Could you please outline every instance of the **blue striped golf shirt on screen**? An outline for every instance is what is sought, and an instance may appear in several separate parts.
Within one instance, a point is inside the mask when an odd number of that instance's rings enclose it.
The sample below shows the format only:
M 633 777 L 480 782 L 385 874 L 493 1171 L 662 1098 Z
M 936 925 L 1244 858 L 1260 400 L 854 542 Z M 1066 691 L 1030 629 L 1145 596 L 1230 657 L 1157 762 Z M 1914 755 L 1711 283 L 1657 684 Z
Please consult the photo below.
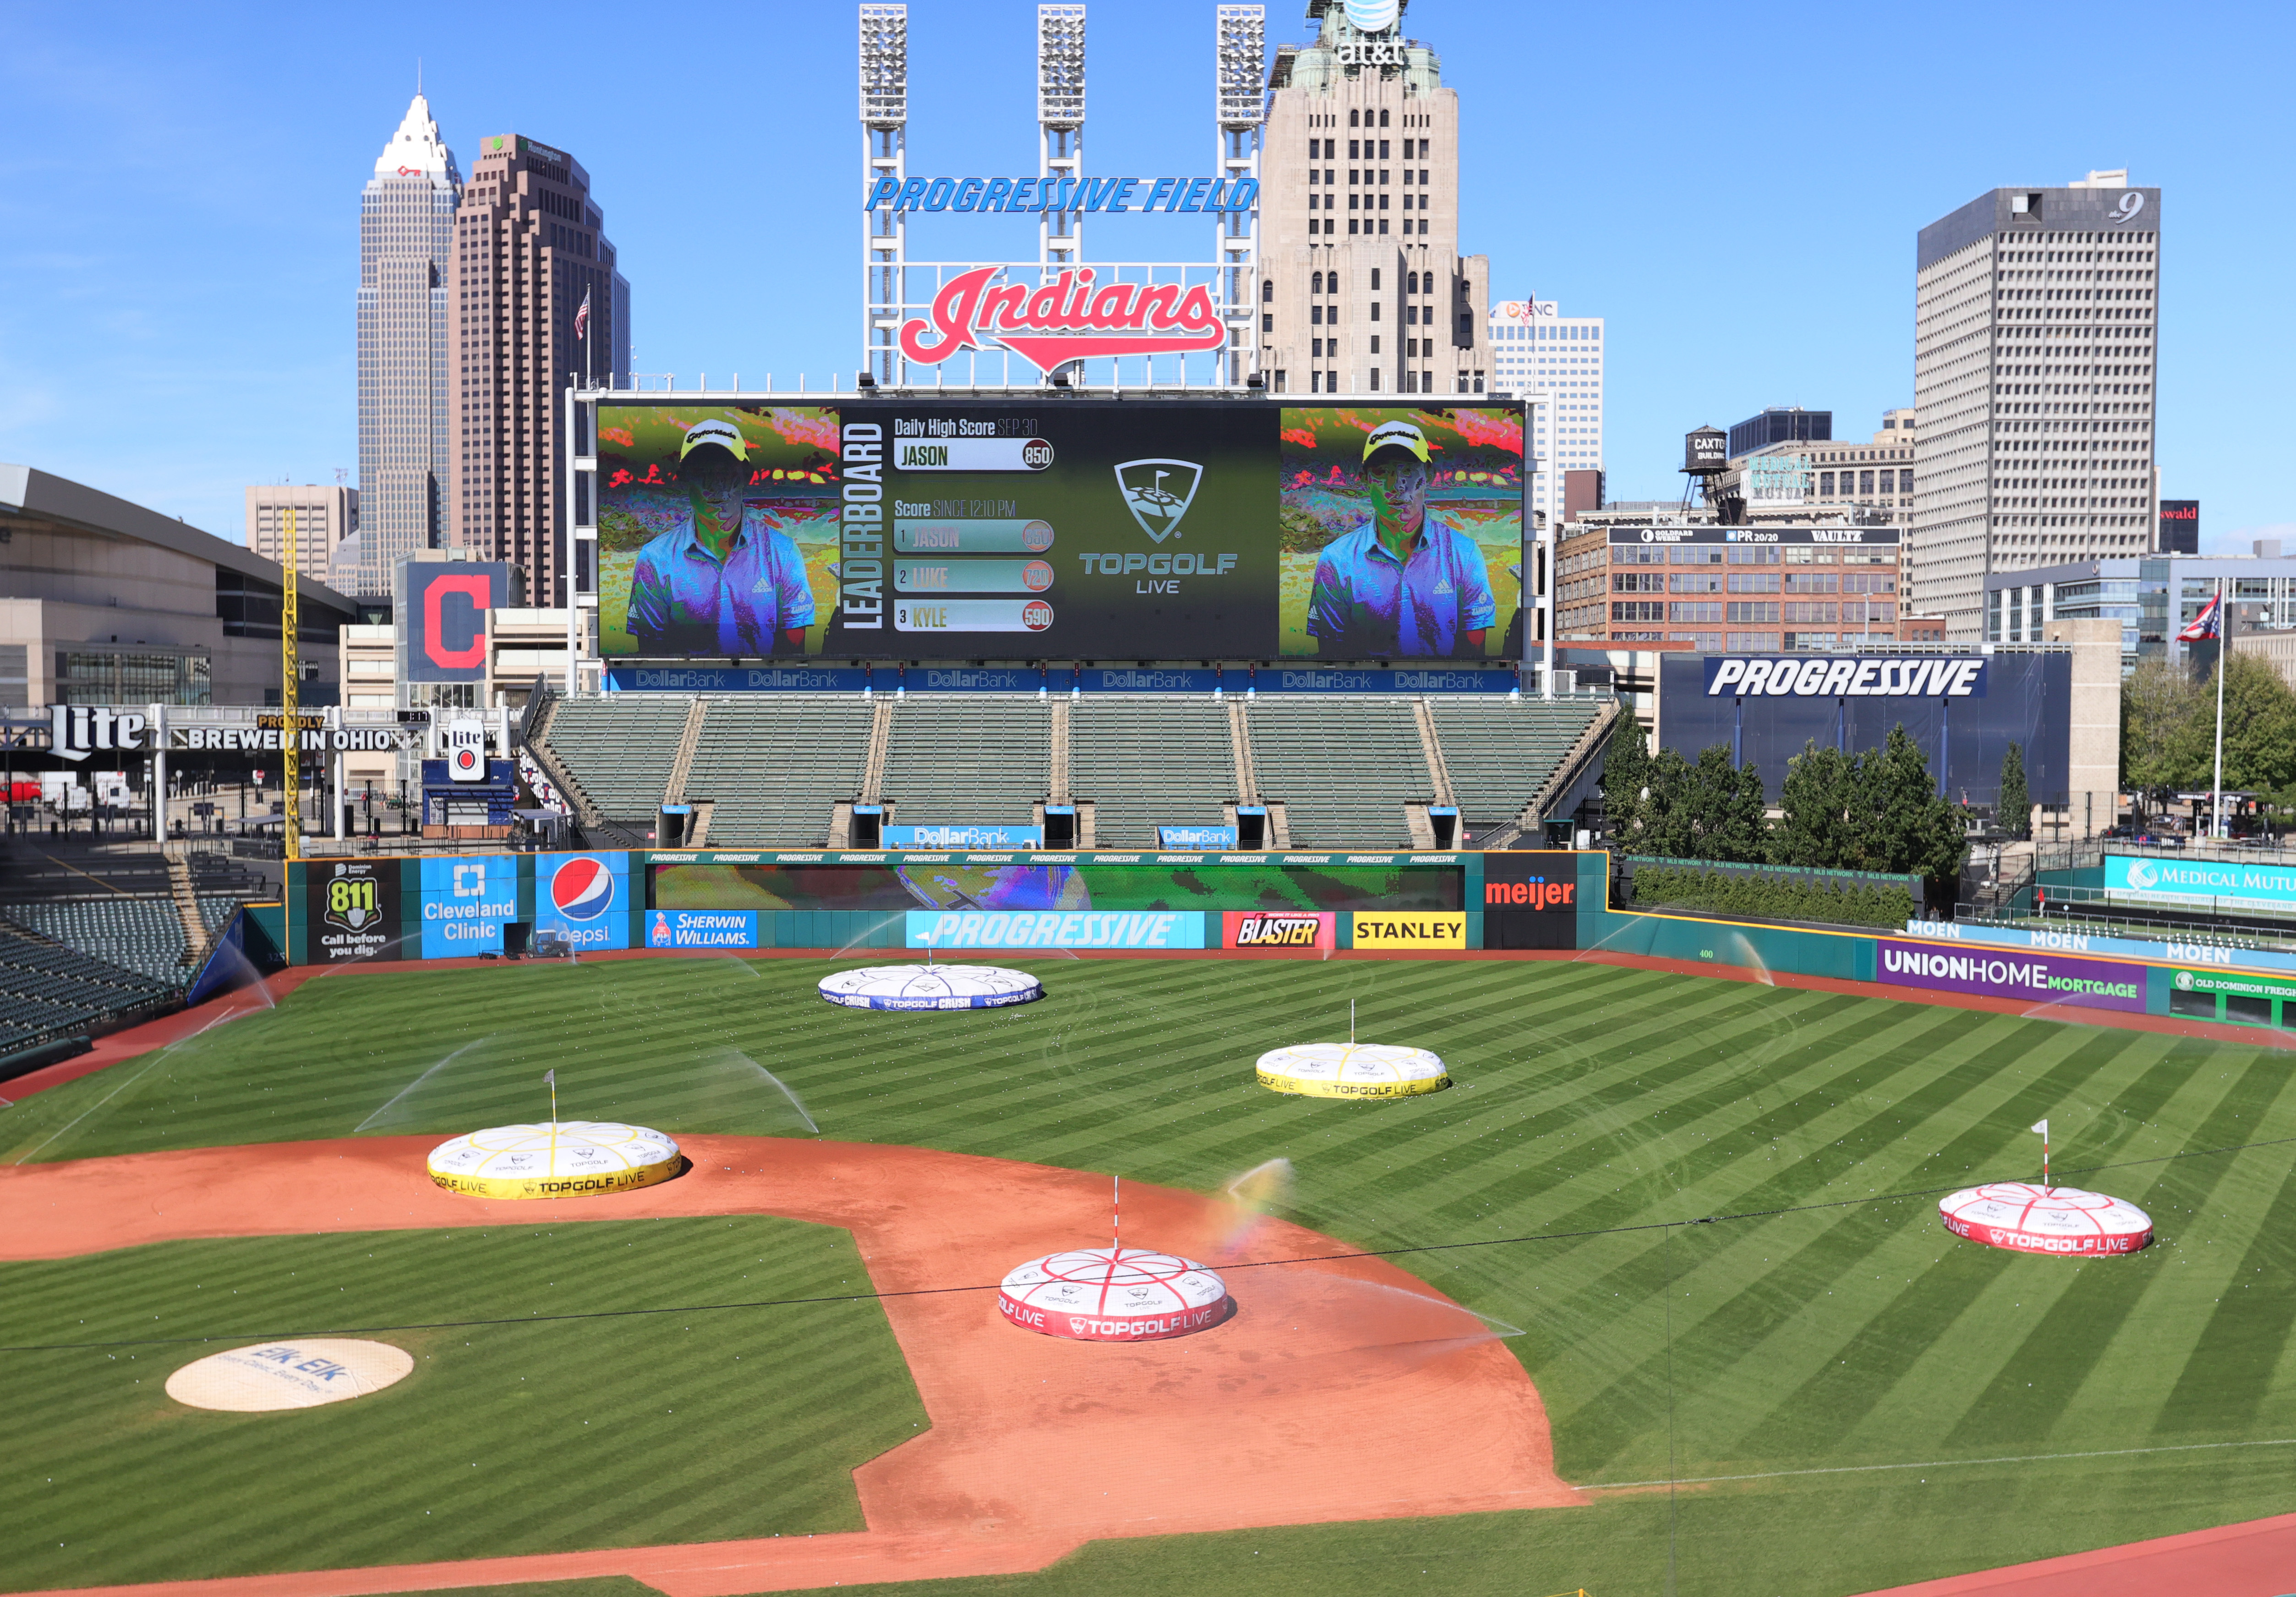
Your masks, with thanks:
M 1462 651 L 1461 634 L 1491 627 L 1496 608 L 1482 553 L 1473 538 L 1428 516 L 1402 561 L 1378 541 L 1375 518 L 1328 544 L 1316 561 L 1307 627 L 1326 658 L 1447 656 Z
M 802 553 L 791 537 L 745 511 L 742 527 L 722 564 L 694 536 L 691 514 L 641 548 L 633 569 L 627 627 L 639 651 L 676 654 L 762 656 L 775 651 L 780 631 L 811 626 L 816 609 Z

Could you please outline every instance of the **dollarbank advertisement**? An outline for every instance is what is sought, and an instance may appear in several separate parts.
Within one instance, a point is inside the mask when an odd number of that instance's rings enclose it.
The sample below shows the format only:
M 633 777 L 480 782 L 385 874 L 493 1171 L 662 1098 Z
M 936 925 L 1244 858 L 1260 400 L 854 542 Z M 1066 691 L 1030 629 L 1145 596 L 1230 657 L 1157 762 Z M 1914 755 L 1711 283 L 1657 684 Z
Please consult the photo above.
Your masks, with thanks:
M 1520 601 L 1521 421 L 1511 408 L 1294 407 L 1264 400 L 1112 400 L 1011 396 L 993 401 L 869 399 L 824 405 L 600 404 L 598 416 L 601 647 L 606 656 L 641 659 L 1498 659 Z

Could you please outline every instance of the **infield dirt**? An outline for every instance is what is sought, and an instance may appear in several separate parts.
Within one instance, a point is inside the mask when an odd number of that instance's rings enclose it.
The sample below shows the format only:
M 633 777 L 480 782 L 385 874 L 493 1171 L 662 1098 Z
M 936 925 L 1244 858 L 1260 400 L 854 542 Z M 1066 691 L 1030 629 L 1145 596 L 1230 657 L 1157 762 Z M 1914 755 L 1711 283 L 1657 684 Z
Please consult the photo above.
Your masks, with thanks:
M 1544 1405 L 1519 1361 L 1450 1299 L 1383 1260 L 1323 1257 L 1352 1250 L 1330 1238 L 1267 1218 L 1227 1250 L 1237 1212 L 1198 1193 L 1127 1183 L 1127 1239 L 1204 1259 L 1226 1274 L 1239 1312 L 1218 1331 L 1174 1341 L 1091 1345 L 1025 1334 L 1000 1323 L 995 1285 L 1015 1262 L 1106 1233 L 1108 1187 L 1098 1175 L 909 1147 L 693 1134 L 680 1139 L 694 1167 L 677 1181 L 627 1194 L 540 1205 L 464 1199 L 432 1186 L 422 1166 L 435 1136 L 368 1138 L 134 1155 L 0 1169 L 0 1207 L 12 1216 L 0 1258 L 54 1258 L 178 1239 L 763 1213 L 847 1228 L 856 1238 L 933 1427 L 855 1471 L 868 1529 L 862 1533 L 597 1551 L 82 1590 L 234 1597 L 330 1597 L 622 1574 L 679 1597 L 1036 1569 L 1092 1539 L 1584 1503 L 1554 1473 Z

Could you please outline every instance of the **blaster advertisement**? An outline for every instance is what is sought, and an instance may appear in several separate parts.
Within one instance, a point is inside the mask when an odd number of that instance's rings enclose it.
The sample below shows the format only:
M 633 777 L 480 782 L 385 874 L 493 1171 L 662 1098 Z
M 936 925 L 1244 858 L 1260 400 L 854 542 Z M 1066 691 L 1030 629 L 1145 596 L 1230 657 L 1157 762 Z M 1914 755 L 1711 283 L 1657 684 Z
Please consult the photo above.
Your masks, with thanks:
M 912 659 L 1305 657 L 1344 659 L 1498 659 L 1518 606 L 1521 422 L 1513 410 L 1276 406 L 1263 401 L 866 400 L 823 406 L 600 404 L 598 422 L 601 648 L 609 658 Z

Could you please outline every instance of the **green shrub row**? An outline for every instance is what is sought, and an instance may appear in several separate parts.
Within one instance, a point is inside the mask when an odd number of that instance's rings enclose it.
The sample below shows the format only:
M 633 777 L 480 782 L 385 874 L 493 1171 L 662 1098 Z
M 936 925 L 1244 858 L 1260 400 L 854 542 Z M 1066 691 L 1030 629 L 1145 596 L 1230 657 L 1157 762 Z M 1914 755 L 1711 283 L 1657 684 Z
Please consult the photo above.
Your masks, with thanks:
M 1633 876 L 1635 905 L 1644 908 L 1663 905 L 1771 919 L 1900 929 L 1916 912 L 1911 893 L 1904 885 L 1838 886 L 1740 871 L 1722 872 L 1637 864 Z

